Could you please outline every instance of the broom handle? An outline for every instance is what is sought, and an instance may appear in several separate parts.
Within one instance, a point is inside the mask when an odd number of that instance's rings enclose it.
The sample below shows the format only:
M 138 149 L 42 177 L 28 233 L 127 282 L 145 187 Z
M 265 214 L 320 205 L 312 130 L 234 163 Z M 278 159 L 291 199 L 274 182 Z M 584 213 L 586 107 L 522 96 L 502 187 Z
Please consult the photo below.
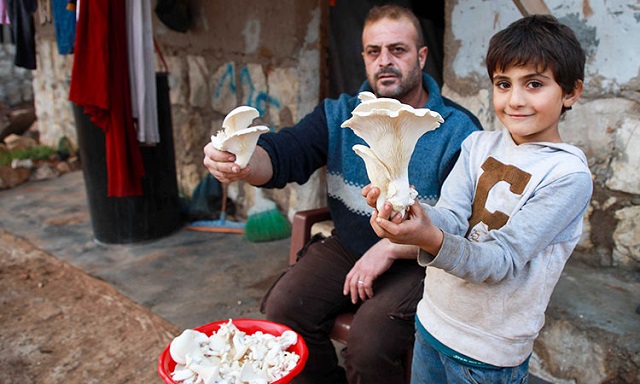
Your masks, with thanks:
M 222 199 L 221 208 L 220 219 L 222 223 L 224 223 L 226 219 L 226 215 L 227 195 L 227 188 L 228 184 L 224 183 L 222 183 Z

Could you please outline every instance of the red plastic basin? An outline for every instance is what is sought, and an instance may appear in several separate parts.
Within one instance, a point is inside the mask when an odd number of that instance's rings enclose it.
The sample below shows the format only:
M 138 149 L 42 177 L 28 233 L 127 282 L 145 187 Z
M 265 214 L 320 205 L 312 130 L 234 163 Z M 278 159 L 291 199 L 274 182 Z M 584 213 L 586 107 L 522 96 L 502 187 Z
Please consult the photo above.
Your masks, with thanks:
M 285 325 L 264 320 L 240 318 L 242 319 L 232 319 L 233 324 L 240 330 L 249 335 L 261 331 L 266 334 L 271 334 L 279 337 L 285 330 L 292 330 Z M 280 379 L 270 384 L 283 384 L 288 383 L 301 372 L 308 358 L 308 350 L 304 340 L 299 334 L 297 344 L 291 346 L 287 351 L 296 353 L 300 357 L 296 366 L 286 375 Z M 160 355 L 158 362 L 158 373 L 166 384 L 176 384 L 171 377 L 171 372 L 175 370 L 176 363 L 171 357 L 169 351 L 170 343 Z M 224 320 L 207 324 L 193 329 L 209 336 L 218 330 L 222 324 L 226 324 L 230 320 Z

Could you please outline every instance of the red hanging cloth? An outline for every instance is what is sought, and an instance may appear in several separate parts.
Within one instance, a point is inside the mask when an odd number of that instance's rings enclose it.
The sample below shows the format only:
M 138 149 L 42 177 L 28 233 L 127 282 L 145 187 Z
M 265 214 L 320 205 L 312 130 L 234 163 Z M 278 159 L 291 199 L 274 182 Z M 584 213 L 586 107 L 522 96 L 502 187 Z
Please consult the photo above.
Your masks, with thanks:
M 142 180 L 144 169 L 131 111 L 131 99 L 127 57 L 126 8 L 125 0 L 91 0 L 81 2 L 78 18 L 69 99 L 84 108 L 91 121 L 105 132 L 105 147 L 108 183 L 107 195 L 111 197 L 138 196 L 142 194 Z

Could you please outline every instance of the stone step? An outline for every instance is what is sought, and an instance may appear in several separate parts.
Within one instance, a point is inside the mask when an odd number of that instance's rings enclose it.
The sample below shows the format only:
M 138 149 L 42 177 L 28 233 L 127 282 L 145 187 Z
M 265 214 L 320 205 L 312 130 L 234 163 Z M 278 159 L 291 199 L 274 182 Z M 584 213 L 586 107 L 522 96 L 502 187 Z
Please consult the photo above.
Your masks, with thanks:
M 640 383 L 640 271 L 630 271 L 617 268 L 594 268 L 570 259 L 555 289 L 546 313 L 546 323 L 535 345 L 535 355 L 532 361 L 531 373 L 553 383 Z

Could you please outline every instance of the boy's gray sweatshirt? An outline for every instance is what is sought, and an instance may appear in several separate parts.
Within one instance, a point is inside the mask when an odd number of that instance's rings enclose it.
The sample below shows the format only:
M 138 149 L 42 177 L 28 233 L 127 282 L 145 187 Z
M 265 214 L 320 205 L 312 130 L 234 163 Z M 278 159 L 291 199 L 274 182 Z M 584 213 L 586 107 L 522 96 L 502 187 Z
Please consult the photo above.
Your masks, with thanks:
M 475 132 L 464 141 L 460 157 L 443 186 L 441 198 L 434 207 L 424 206 L 433 222 L 444 231 L 444 242 L 436 257 L 423 251 L 418 254 L 418 262 L 427 267 L 423 299 L 418 303 L 417 315 L 420 322 L 428 332 L 441 342 L 458 352 L 488 364 L 507 367 L 521 364 L 532 353 L 533 343 L 544 323 L 544 312 L 565 264 L 582 234 L 582 222 L 592 194 L 592 178 L 584 153 L 572 145 L 561 143 L 531 143 L 516 145 L 507 131 Z

